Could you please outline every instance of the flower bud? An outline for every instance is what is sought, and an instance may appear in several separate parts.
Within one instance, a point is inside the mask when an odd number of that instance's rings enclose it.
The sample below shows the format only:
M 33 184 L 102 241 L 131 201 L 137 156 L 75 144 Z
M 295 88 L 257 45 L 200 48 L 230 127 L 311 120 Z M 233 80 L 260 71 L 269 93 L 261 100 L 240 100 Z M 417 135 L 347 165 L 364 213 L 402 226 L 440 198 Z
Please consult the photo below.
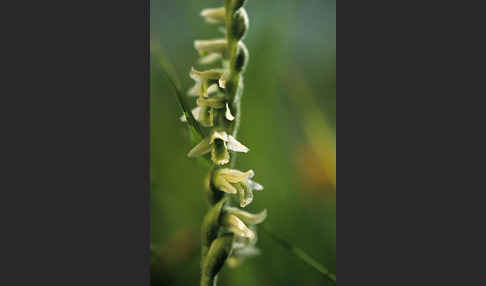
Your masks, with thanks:
M 249 22 L 248 15 L 245 9 L 243 7 L 234 14 L 232 23 L 231 28 L 231 35 L 234 39 L 239 40 L 243 38 L 247 31 L 249 27 Z
M 235 60 L 234 60 L 232 69 L 238 72 L 240 72 L 244 70 L 248 61 L 249 57 L 249 53 L 246 47 L 243 43 L 244 42 L 239 42 L 237 54 Z
M 216 239 L 220 225 L 221 216 L 223 207 L 229 198 L 223 198 L 211 208 L 204 218 L 202 225 L 202 244 L 205 249 L 208 250 L 212 242 Z
M 204 189 L 208 200 L 211 205 L 213 205 L 217 203 L 222 199 L 224 198 L 225 193 L 218 190 L 214 185 L 211 179 L 213 175 L 214 171 L 214 167 L 208 175 L 209 176 L 206 176 L 204 184 L 205 184 L 205 188 Z
M 239 9 L 245 4 L 245 0 L 229 0 L 230 4 L 231 2 L 232 11 L 235 12 Z
M 225 234 L 213 241 L 209 250 L 203 262 L 202 269 L 202 273 L 201 286 L 211 286 L 215 285 L 216 276 L 219 273 L 228 257 L 231 255 L 232 247 L 234 236 L 233 234 Z

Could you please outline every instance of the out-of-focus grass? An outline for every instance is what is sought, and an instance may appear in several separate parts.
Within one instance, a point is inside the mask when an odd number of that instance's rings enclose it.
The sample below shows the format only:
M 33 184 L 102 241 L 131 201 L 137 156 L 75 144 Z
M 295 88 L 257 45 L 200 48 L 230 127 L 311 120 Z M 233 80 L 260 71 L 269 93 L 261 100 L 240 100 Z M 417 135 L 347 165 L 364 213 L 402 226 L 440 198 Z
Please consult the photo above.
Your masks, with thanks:
M 250 211 L 259 211 L 267 207 L 269 215 L 266 223 L 279 235 L 310 254 L 332 272 L 336 272 L 336 222 L 335 193 L 336 177 L 335 164 L 336 156 L 335 137 L 335 1 L 304 0 L 300 1 L 259 1 L 247 0 L 247 9 L 250 19 L 250 30 L 245 41 L 251 55 L 245 78 L 245 91 L 242 103 L 242 122 L 238 138 L 252 150 L 248 153 L 238 156 L 237 169 L 255 169 L 255 180 L 263 184 L 266 190 L 255 194 L 254 202 L 246 208 Z M 200 224 L 208 206 L 202 190 L 202 181 L 207 171 L 185 155 L 192 148 L 187 129 L 178 119 L 182 113 L 173 94 L 173 90 L 159 65 L 154 62 L 151 66 L 151 185 L 150 202 L 151 242 L 159 258 L 153 269 L 153 285 L 197 285 L 199 281 Z M 187 74 L 191 66 L 196 64 L 197 56 L 192 40 L 221 36 L 214 26 L 206 25 L 199 15 L 201 8 L 220 6 L 223 0 L 207 0 L 168 1 L 152 0 L 151 23 L 152 41 L 166 50 L 185 90 L 193 84 Z M 263 255 L 246 261 L 236 269 L 224 268 L 220 276 L 220 285 L 333 285 L 317 272 L 285 250 L 264 234 L 260 232 L 258 245 Z

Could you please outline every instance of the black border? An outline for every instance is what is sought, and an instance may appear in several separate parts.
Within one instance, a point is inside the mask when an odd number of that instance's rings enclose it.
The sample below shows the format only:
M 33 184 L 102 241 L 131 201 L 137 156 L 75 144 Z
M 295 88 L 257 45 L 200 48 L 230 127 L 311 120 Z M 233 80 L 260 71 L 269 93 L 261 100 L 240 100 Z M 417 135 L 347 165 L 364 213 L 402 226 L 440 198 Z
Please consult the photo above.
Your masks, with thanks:
M 2 164 L 5 171 L 2 181 L 2 234 L 1 238 L 3 271 L 0 277 L 0 285 L 149 285 L 149 46 L 150 34 L 149 25 L 150 1 L 93 1 L 88 0 L 70 3 L 5 3 L 8 7 L 1 7 L 12 17 L 1 41 L 6 49 L 2 65 L 7 75 L 2 82 L 2 117 L 6 127 L 1 129 L 3 146 Z

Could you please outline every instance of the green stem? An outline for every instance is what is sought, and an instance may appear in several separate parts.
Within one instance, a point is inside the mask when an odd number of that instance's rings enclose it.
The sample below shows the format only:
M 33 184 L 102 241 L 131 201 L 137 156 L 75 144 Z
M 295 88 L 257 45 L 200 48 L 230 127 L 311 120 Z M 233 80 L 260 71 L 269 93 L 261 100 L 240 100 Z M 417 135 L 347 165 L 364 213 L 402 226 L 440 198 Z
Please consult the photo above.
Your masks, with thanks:
M 200 285 L 203 286 L 216 286 L 217 284 L 217 276 L 212 277 L 205 275 L 203 275 L 201 279 L 201 281 Z
M 325 267 L 301 249 L 290 244 L 290 243 L 279 237 L 272 232 L 267 229 L 269 228 L 265 226 L 261 226 L 261 229 L 272 239 L 283 247 L 288 250 L 298 258 L 316 270 L 320 273 L 326 278 L 335 283 L 336 283 L 336 276 L 332 273 Z

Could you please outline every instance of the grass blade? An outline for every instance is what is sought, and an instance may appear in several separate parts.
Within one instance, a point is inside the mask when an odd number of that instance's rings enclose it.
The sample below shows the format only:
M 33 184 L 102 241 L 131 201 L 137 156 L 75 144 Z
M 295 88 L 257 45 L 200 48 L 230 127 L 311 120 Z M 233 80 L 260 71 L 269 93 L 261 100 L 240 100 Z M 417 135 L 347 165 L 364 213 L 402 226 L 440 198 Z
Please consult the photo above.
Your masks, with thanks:
M 336 276 L 332 273 L 325 267 L 314 259 L 309 255 L 301 249 L 290 244 L 290 243 L 279 237 L 269 230 L 267 226 L 260 226 L 264 233 L 265 233 L 276 242 L 296 256 L 298 258 L 307 264 L 320 273 L 326 278 L 335 283 L 336 283 Z
M 191 110 L 187 106 L 184 101 L 182 93 L 182 89 L 181 84 L 174 69 L 172 64 L 164 54 L 164 53 L 161 49 L 157 49 L 157 53 L 152 52 L 152 57 L 156 58 L 156 62 L 158 62 L 167 76 L 174 89 L 177 100 L 183 112 L 186 117 L 187 121 L 191 134 L 192 139 L 198 143 L 206 135 L 200 125 L 193 116 Z

